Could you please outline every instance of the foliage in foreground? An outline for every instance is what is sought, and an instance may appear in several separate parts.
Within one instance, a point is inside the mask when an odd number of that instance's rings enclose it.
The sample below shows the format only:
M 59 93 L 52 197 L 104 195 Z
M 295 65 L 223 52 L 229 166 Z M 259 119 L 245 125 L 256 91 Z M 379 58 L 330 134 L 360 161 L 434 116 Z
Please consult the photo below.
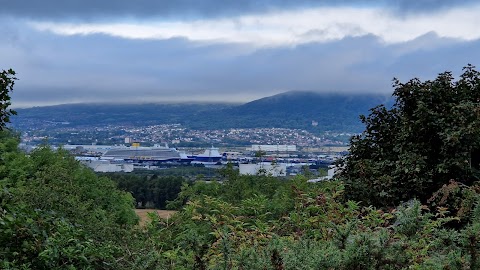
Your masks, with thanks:
M 394 206 L 411 198 L 417 198 L 425 203 L 434 192 L 452 180 L 468 185 L 480 179 L 480 73 L 469 64 L 456 82 L 451 72 L 441 73 L 435 80 L 422 82 L 418 79 L 413 79 L 406 83 L 394 81 L 395 90 L 393 94 L 396 100 L 391 110 L 382 105 L 372 109 L 369 116 L 361 118 L 366 127 L 363 133 L 351 139 L 350 152 L 346 159 L 340 176 L 345 182 L 349 198 L 364 202 L 365 205 Z
M 452 228 L 448 225 L 460 218 L 448 214 L 444 207 L 433 212 L 416 200 L 412 200 L 394 209 L 384 211 L 370 207 L 363 207 L 357 202 L 344 200 L 344 185 L 340 182 L 307 183 L 305 179 L 298 178 L 292 182 L 283 182 L 265 177 L 238 177 L 232 181 L 238 183 L 224 185 L 200 182 L 183 190 L 180 198 L 188 194 L 189 199 L 183 210 L 168 220 L 154 219 L 148 228 L 152 244 L 161 251 L 159 261 L 162 269 L 476 269 L 480 266 L 478 257 L 480 253 L 480 207 L 478 189 L 474 194 L 474 205 L 462 228 Z M 250 195 L 231 196 L 225 195 L 230 185 L 243 186 L 251 179 L 258 181 L 253 188 L 244 190 Z M 258 189 L 259 185 L 275 180 L 278 187 L 263 194 L 267 189 Z
M 443 206 L 432 212 L 415 199 L 388 211 L 362 206 L 354 201 L 346 201 L 342 182 L 309 183 L 302 177 L 287 181 L 267 176 L 240 176 L 234 171 L 224 171 L 225 183 L 199 181 L 192 185 L 184 185 L 176 201 L 169 204 L 181 210 L 168 220 L 152 215 L 152 221 L 143 229 L 134 226 L 136 219 L 132 212 L 133 200 L 128 194 L 118 191 L 109 179 L 99 177 L 76 162 L 62 151 L 52 151 L 45 147 L 28 156 L 17 151 L 17 138 L 2 135 L 0 177 L 2 186 L 0 211 L 0 268 L 6 269 L 229 269 L 474 269 L 479 267 L 480 235 L 480 189 L 476 186 L 468 188 L 452 183 L 436 196 L 441 197 L 468 191 L 470 200 L 457 202 L 459 206 L 470 205 L 468 214 L 448 213 Z M 462 218 L 462 226 L 454 228 L 449 225 Z
M 82 166 L 64 151 L 53 151 L 46 147 L 42 147 L 28 156 L 17 149 L 18 139 L 7 132 L 0 132 L 0 269 L 49 269 L 80 268 L 117 269 L 119 264 L 117 260 L 125 255 L 121 247 L 122 239 L 136 225 L 137 219 L 132 209 L 133 203 L 132 195 L 118 191 L 113 182 L 105 178 L 99 178 L 90 170 Z
M 118 191 L 109 179 L 99 177 L 76 162 L 62 151 L 52 151 L 47 148 L 39 149 L 29 157 L 16 149 L 17 138 L 3 135 L 0 145 L 0 177 L 2 186 L 0 211 L 0 268 L 5 269 L 264 269 L 474 269 L 479 268 L 480 236 L 480 186 L 466 187 L 453 182 L 439 190 L 431 204 L 438 206 L 434 212 L 414 199 L 391 210 L 381 210 L 371 207 L 365 207 L 354 201 L 345 201 L 345 187 L 340 181 L 309 183 L 302 177 L 286 181 L 267 176 L 240 176 L 234 171 L 224 171 L 225 183 L 199 181 L 192 185 L 184 185 L 177 199 L 169 204 L 181 210 L 169 219 L 161 219 L 154 215 L 146 228 L 133 227 L 137 220 L 132 212 L 133 200 L 128 194 Z M 450 212 L 440 203 L 450 196 L 470 199 L 457 201 L 451 209 L 463 210 Z
M 10 94 L 13 90 L 14 84 L 17 79 L 15 76 L 15 71 L 11 69 L 7 70 L 2 70 L 0 73 L 0 131 L 5 129 L 6 124 L 10 122 L 10 115 L 16 115 L 16 111 L 8 108 L 11 104 L 11 99 Z

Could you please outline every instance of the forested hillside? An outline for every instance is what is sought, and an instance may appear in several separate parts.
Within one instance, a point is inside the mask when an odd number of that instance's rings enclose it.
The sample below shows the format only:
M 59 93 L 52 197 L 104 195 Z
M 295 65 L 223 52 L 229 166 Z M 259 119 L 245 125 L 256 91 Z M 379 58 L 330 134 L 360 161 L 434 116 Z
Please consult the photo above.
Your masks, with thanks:
M 364 128 L 358 118 L 359 114 L 367 114 L 369 109 L 379 104 L 383 104 L 390 105 L 391 99 L 389 95 L 372 94 L 338 93 L 320 93 L 296 91 L 292 91 L 273 96 L 267 97 L 238 106 L 225 109 L 225 114 L 231 116 L 229 121 L 224 122 L 229 127 L 285 127 L 300 128 L 315 131 L 322 131 L 331 130 L 336 131 L 359 132 Z M 312 126 L 312 121 L 317 122 L 319 126 Z
M 78 104 L 18 109 L 20 115 L 13 120 L 13 127 L 24 131 L 36 126 L 39 122 L 50 123 L 55 122 L 62 123 L 61 127 L 80 127 L 84 126 L 127 125 L 141 126 L 161 124 L 181 124 L 188 128 L 203 129 L 248 128 L 269 127 L 306 129 L 313 132 L 330 131 L 357 132 L 362 131 L 362 125 L 357 115 L 366 114 L 371 107 L 384 103 L 388 105 L 391 103 L 389 96 L 368 94 L 343 94 L 303 92 L 293 91 L 250 102 L 242 105 L 234 104 Z M 312 126 L 312 121 L 318 122 L 318 126 Z
M 142 126 L 160 124 L 189 124 L 192 119 L 200 119 L 204 116 L 208 118 L 216 114 L 220 111 L 234 105 L 228 104 L 71 104 L 67 105 L 62 105 L 42 107 L 36 107 L 25 109 L 18 109 L 19 114 L 17 118 L 12 121 L 13 126 L 20 129 L 25 129 L 38 122 L 44 121 L 48 123 L 51 122 L 63 122 L 65 127 L 99 126 L 112 125 L 125 125 Z

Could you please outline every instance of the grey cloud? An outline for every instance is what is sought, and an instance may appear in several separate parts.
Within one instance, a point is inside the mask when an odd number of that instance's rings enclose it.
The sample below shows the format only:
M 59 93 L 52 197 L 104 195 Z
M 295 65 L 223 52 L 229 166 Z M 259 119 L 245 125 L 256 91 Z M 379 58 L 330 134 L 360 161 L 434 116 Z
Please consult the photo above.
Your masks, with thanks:
M 416 12 L 429 12 L 454 6 L 465 5 L 477 2 L 473 0 L 398 0 L 394 1 L 386 0 L 375 1 L 367 0 L 250 0 L 199 0 L 161 0 L 157 1 L 145 0 L 99 0 L 55 0 L 29 1 L 27 5 L 22 1 L 0 0 L 0 14 L 21 17 L 31 18 L 39 20 L 63 20 L 67 19 L 80 20 L 105 20 L 116 18 L 133 17 L 139 19 L 154 17 L 184 19 L 203 17 L 222 17 L 250 13 L 256 13 L 279 9 L 285 9 L 315 6 L 376 6 L 381 5 L 401 14 Z
M 167 0 L 154 1 L 148 0 L 120 0 L 100 1 L 94 0 L 72 1 L 54 0 L 32 1 L 26 6 L 24 2 L 18 1 L 8 1 L 0 0 L 0 6 L 2 6 L 0 13 L 40 19 L 63 19 L 67 18 L 82 19 L 90 19 L 105 16 L 109 17 L 130 16 L 139 18 L 156 16 L 165 17 L 182 17 L 186 18 L 195 17 L 210 17 L 227 16 L 245 13 L 260 12 L 276 9 L 311 6 L 312 5 L 337 3 L 334 1 L 292 0 L 284 0 L 280 1 L 272 0 L 204 0 L 200 1 L 196 0 L 177 0 L 173 1 Z
M 18 37 L 15 46 L 5 44 L 5 40 L 0 40 L 0 58 L 5 69 L 11 67 L 17 71 L 19 79 L 13 97 L 13 104 L 53 104 L 77 102 L 116 102 L 131 102 L 154 101 L 159 102 L 204 100 L 244 101 L 292 90 L 360 92 L 391 92 L 391 78 L 397 77 L 404 81 L 414 77 L 433 79 L 439 71 L 452 70 L 458 74 L 467 63 L 480 64 L 480 41 L 463 42 L 441 38 L 432 32 L 413 41 L 392 45 L 386 45 L 373 35 L 345 39 L 326 43 L 309 43 L 294 47 L 266 48 L 257 51 L 247 45 L 229 44 L 208 44 L 194 43 L 185 39 L 153 40 L 129 40 L 101 35 L 56 36 L 47 32 L 32 32 Z
M 441 10 L 458 6 L 463 6 L 473 4 L 478 4 L 478 0 L 454 0 L 456 1 L 448 0 L 400 0 L 388 1 L 388 0 L 384 2 L 387 3 L 391 6 L 394 11 L 404 14 L 409 13 L 426 13 L 434 11 Z
M 343 31 L 349 34 L 346 36 L 360 36 L 364 35 L 369 32 L 355 24 L 341 23 L 336 23 L 324 28 L 319 29 L 319 28 L 309 30 L 305 32 L 298 35 L 300 37 L 308 40 L 321 39 L 337 32 Z

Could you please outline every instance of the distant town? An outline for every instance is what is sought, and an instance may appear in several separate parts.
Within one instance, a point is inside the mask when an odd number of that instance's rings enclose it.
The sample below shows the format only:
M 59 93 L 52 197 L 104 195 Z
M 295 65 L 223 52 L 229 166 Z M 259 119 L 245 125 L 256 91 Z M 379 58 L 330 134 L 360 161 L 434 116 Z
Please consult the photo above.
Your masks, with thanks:
M 36 129 L 32 128 L 21 133 L 22 147 L 29 152 L 43 143 L 68 150 L 80 161 L 97 172 L 132 172 L 136 170 L 154 170 L 171 167 L 186 166 L 206 167 L 218 169 L 230 163 L 240 170 L 240 174 L 252 174 L 265 173 L 277 176 L 294 175 L 308 171 L 313 175 L 327 177 L 328 166 L 348 151 L 346 139 L 354 134 L 326 132 L 322 135 L 316 135 L 302 129 L 274 128 L 239 128 L 207 130 L 196 130 L 187 128 L 179 124 L 148 125 L 144 127 L 121 125 L 111 125 L 103 127 L 86 127 L 78 128 L 63 126 L 68 123 L 49 123 L 50 128 Z
M 227 147 L 244 146 L 252 144 L 277 145 L 296 145 L 306 152 L 310 148 L 316 148 L 328 146 L 337 147 L 347 146 L 348 140 L 353 134 L 336 132 L 325 132 L 321 135 L 316 135 L 305 130 L 282 128 L 238 128 L 207 130 L 196 130 L 187 128 L 179 124 L 173 124 L 151 125 L 143 127 L 120 125 L 110 125 L 103 127 L 62 127 L 62 123 L 58 123 L 54 128 L 30 129 L 22 132 L 22 141 L 27 144 L 34 145 L 47 141 L 51 144 L 97 144 L 116 145 L 125 143 L 125 139 L 140 142 L 146 146 L 150 146 L 161 143 L 176 147 L 204 147 L 214 145 L 220 147 Z
M 63 148 L 71 152 L 77 159 L 97 172 L 131 172 L 149 170 L 161 170 L 178 168 L 182 171 L 191 170 L 198 174 L 203 170 L 223 168 L 230 163 L 243 174 L 265 173 L 280 176 L 288 176 L 308 173 L 315 177 L 326 177 L 329 166 L 348 151 L 349 139 L 363 128 L 358 116 L 385 99 L 382 95 L 365 95 L 355 96 L 340 94 L 331 95 L 306 92 L 289 92 L 242 104 L 76 104 L 22 109 L 12 123 L 13 129 L 20 131 L 23 147 L 28 151 L 42 144 Z

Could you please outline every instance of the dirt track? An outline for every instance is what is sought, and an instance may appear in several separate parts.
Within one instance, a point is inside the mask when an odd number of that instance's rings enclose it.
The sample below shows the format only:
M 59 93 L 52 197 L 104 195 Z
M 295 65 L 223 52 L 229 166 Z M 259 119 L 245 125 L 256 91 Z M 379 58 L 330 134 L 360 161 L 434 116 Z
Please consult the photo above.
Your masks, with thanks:
M 176 213 L 176 211 L 166 210 L 146 209 L 135 209 L 135 212 L 140 218 L 139 226 L 144 226 L 147 221 L 149 220 L 147 214 L 153 212 L 157 212 L 158 215 L 162 218 L 168 218 L 175 213 Z

